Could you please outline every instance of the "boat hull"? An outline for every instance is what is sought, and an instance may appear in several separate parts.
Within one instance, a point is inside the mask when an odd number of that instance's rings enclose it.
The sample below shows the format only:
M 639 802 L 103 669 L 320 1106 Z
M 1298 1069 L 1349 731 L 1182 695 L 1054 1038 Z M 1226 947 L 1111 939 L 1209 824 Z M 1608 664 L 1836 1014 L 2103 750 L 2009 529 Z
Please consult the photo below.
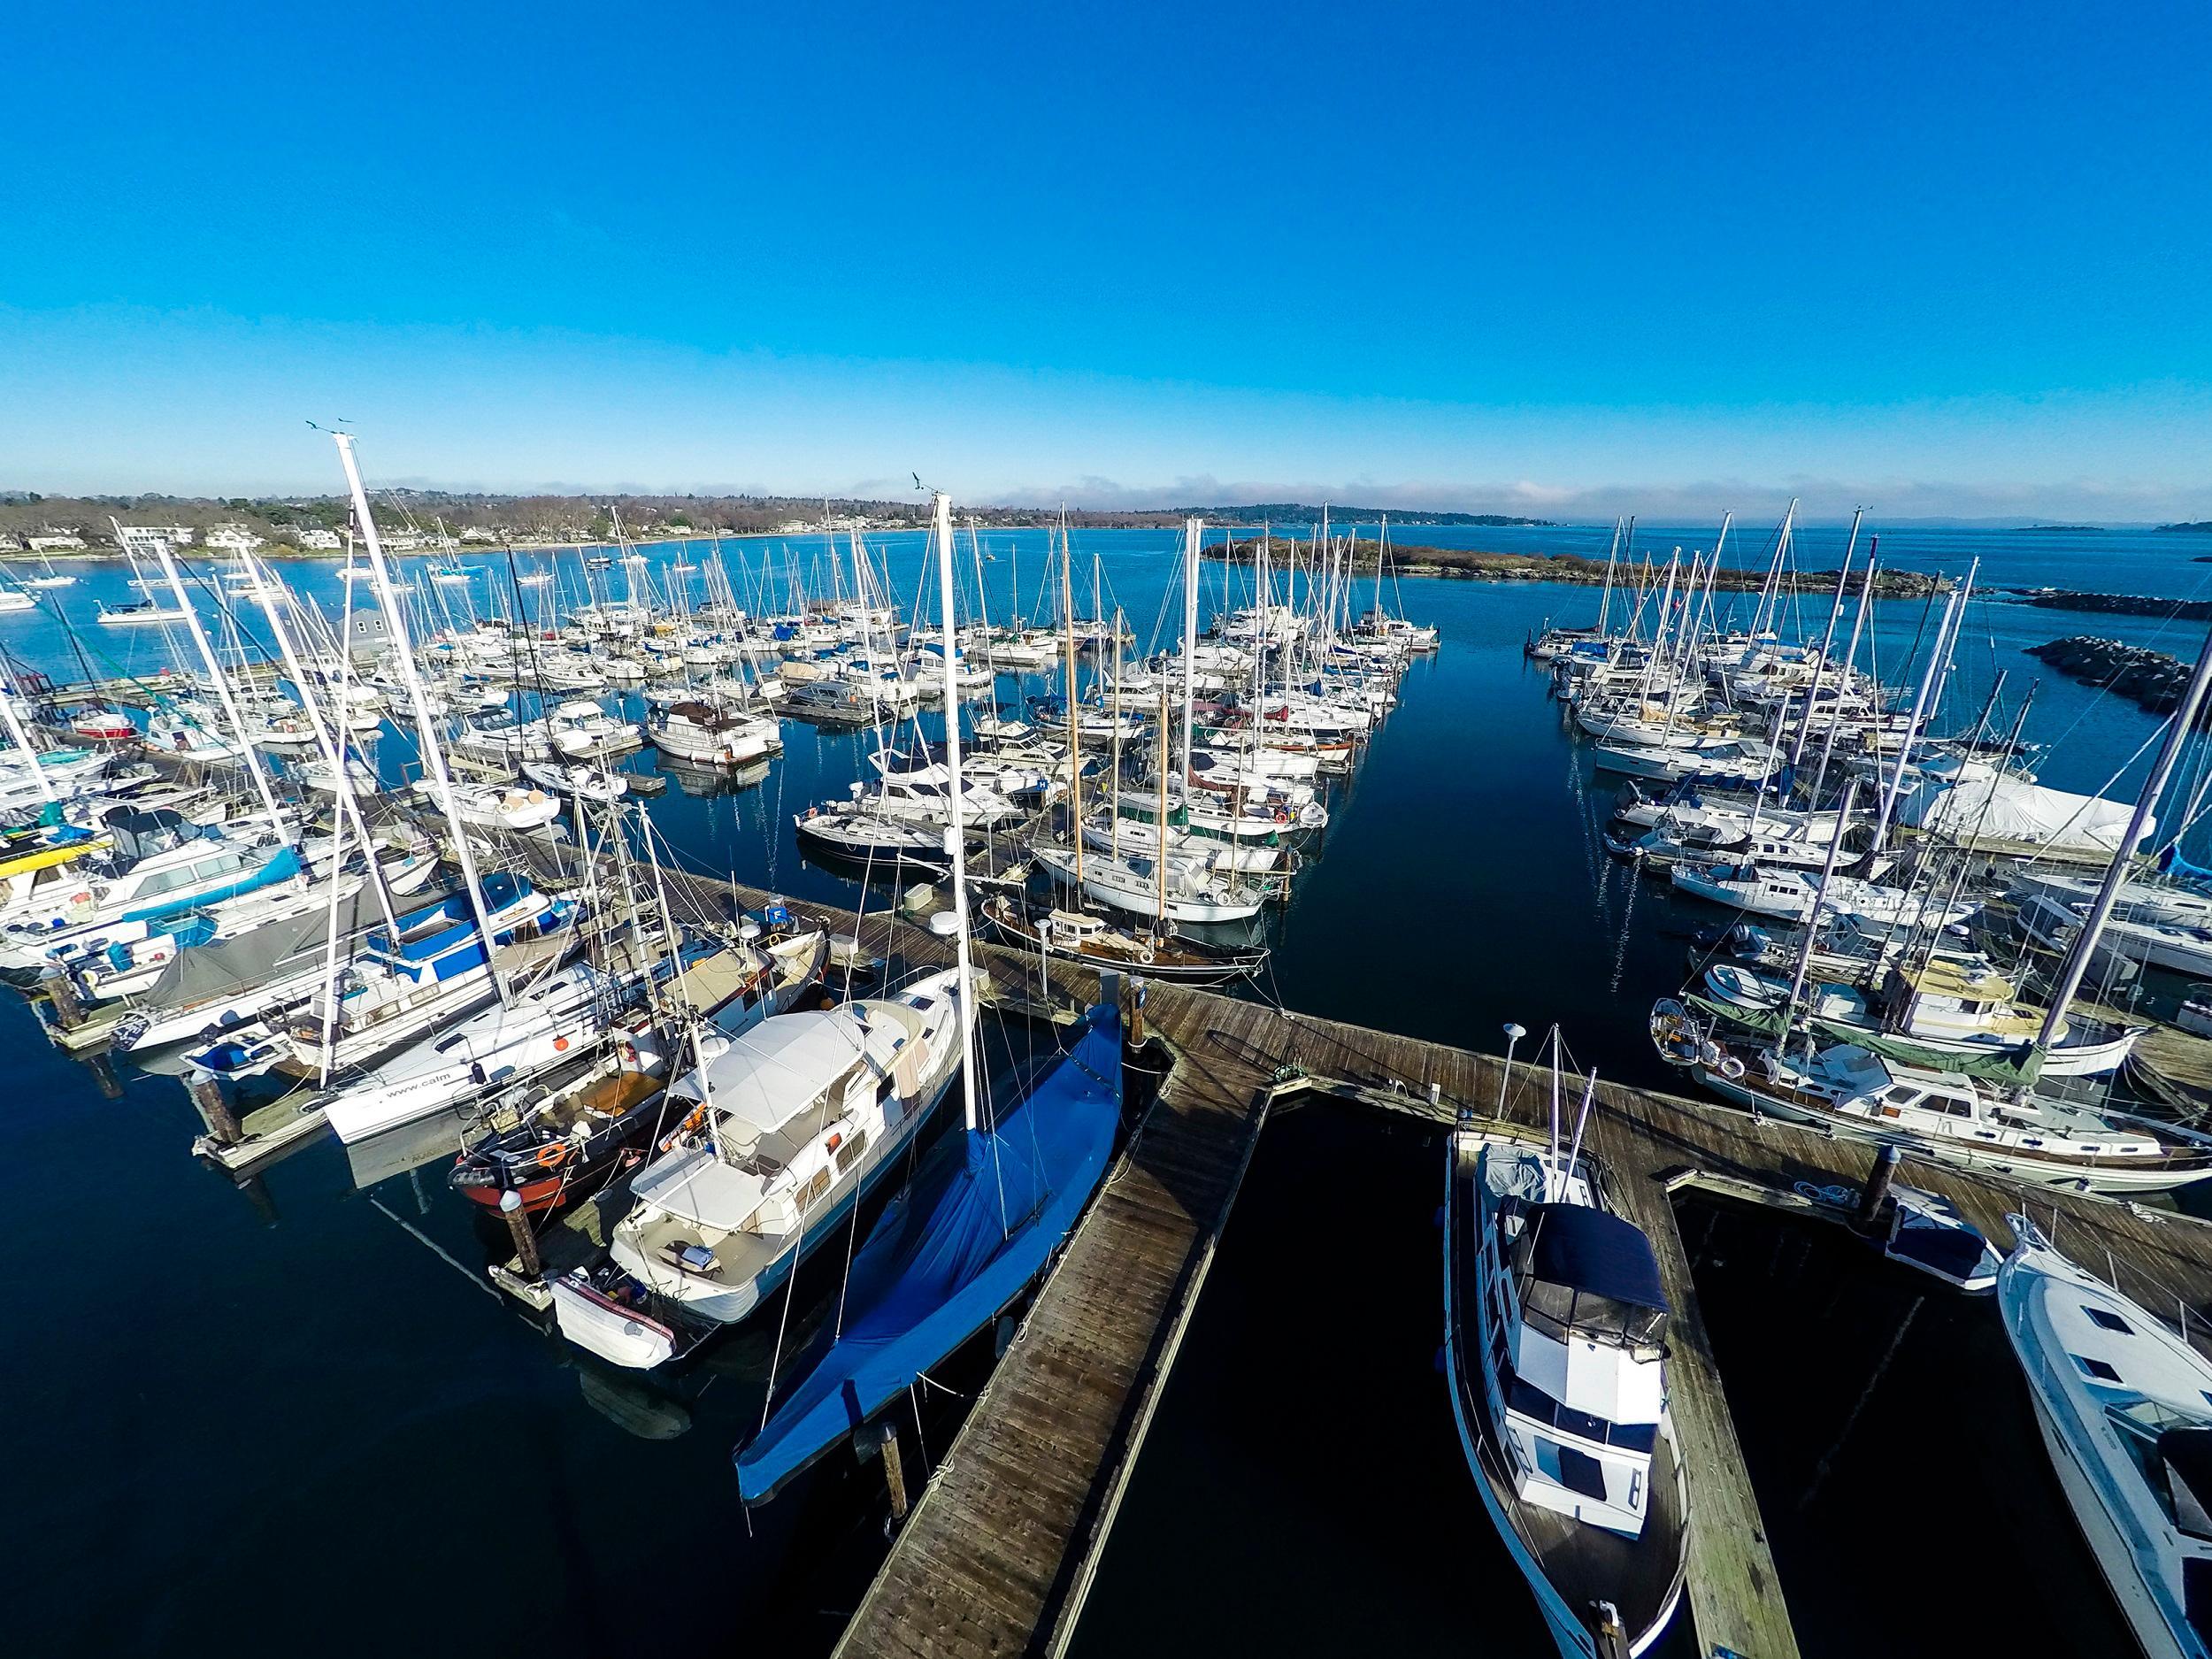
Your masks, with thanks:
M 1887 1132 L 1871 1122 L 1804 1106 L 1749 1085 L 1747 1079 L 1732 1079 L 1701 1064 L 1692 1068 L 1692 1074 L 1709 1089 L 1736 1105 L 1871 1145 L 1895 1145 L 1907 1156 L 2019 1185 L 2115 1194 L 2173 1191 L 2212 1178 L 2212 1166 L 2177 1171 L 2146 1161 L 2141 1168 L 2118 1164 L 2096 1165 L 2039 1159 L 1999 1148 L 1946 1145 L 1918 1135 Z

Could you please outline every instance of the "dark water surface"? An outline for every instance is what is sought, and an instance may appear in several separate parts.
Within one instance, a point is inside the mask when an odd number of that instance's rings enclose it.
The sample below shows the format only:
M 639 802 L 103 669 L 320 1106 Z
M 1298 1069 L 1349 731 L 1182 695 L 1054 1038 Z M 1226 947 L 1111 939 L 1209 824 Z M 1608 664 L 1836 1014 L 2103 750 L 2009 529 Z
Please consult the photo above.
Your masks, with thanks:
M 833 1457 L 806 1488 L 747 1518 L 726 1458 L 761 1410 L 775 1333 L 742 1331 L 678 1379 L 645 1383 L 595 1371 L 489 1292 L 481 1269 L 508 1253 L 503 1233 L 444 1187 L 449 1147 L 307 1148 L 240 1190 L 187 1156 L 196 1120 L 175 1081 L 127 1073 L 119 1099 L 47 1046 L 19 998 L 0 997 L 0 1194 L 13 1270 L 0 1278 L 0 1396 L 13 1407 L 4 1534 L 20 1595 L 5 1645 L 21 1653 L 823 1652 L 879 1550 L 880 1475 Z M 1419 1133 L 1314 1111 L 1269 1130 L 1118 1530 L 1081 1640 L 1086 1651 L 1537 1651 L 1542 1637 L 1469 1488 L 1439 1379 L 1432 1141 Z M 1396 592 L 1406 613 L 1444 628 L 1444 650 L 1416 665 L 1281 917 L 1270 993 L 1304 1010 L 1491 1049 L 1502 1022 L 1563 1023 L 1573 1053 L 1622 1081 L 1658 1081 L 1644 1010 L 1683 978 L 1681 929 L 1717 917 L 1604 858 L 1594 832 L 1605 800 L 1519 647 L 1545 619 L 1592 620 L 1593 588 L 1405 580 Z M 1714 1245 L 1699 1268 L 1732 1400 L 1758 1407 L 1746 1436 L 1789 1584 L 1850 1629 L 1851 1562 L 1937 1563 L 1918 1587 L 1968 1609 L 2010 1594 L 2023 1535 L 2046 1552 L 2053 1604 L 2101 1604 L 2026 1421 L 1985 1410 L 1980 1381 L 2004 1387 L 2001 1337 L 1983 1310 L 1927 1302 L 1802 1516 L 1791 1507 L 1886 1345 L 1901 1294 L 1816 1250 L 1786 1282 L 1743 1273 L 1763 1246 Z M 784 758 L 735 793 L 667 793 L 650 810 L 678 853 L 703 868 L 811 898 L 852 902 L 856 885 L 799 859 L 790 817 L 861 776 L 864 740 L 788 723 Z M 1980 553 L 1984 582 L 2060 583 L 2187 596 L 2203 581 L 2202 537 L 2055 538 L 1929 532 L 1884 538 L 1884 553 L 1957 569 Z M 1993 601 L 1974 606 L 1944 724 L 1967 723 L 2000 668 L 2017 691 L 2040 671 L 2023 646 L 2089 631 L 2193 653 L 2202 628 L 2045 612 Z M 2060 787 L 2101 788 L 2155 731 L 2136 708 L 2044 674 L 2029 734 L 2056 744 L 2042 772 Z M 1088 611 L 1088 554 L 1142 641 L 1171 635 L 1172 534 L 1077 532 L 1079 608 Z M 1041 535 L 987 535 L 992 614 L 1038 610 Z M 160 631 L 86 628 L 83 649 L 96 670 L 151 672 L 165 657 Z M 69 638 L 45 613 L 0 619 L 0 645 L 57 673 L 75 673 Z M 1405 541 L 1588 549 L 1605 532 L 1414 531 Z M 1872 630 L 1886 672 L 1906 662 L 1924 610 L 1886 603 Z M 1977 1464 L 2003 1460 L 2009 1483 L 1964 1514 L 1941 1506 Z M 2015 1651 L 2099 1652 L 2055 1611 L 2020 1640 Z M 81 565 L 68 615 L 127 596 L 113 567 Z M 893 586 L 910 609 L 921 562 L 918 537 L 885 538 Z M 753 542 L 743 558 L 822 564 L 818 542 Z M 1209 615 L 1244 579 L 1215 565 L 1202 577 Z M 1710 529 L 1644 532 L 1640 546 L 1710 545 Z M 1909 1625 L 1882 1631 L 1886 1651 L 1934 1652 Z M 1801 537 L 1808 565 L 1833 565 L 1842 540 Z M 334 612 L 335 580 L 287 568 Z M 1002 1087 L 1031 1039 L 998 1038 Z

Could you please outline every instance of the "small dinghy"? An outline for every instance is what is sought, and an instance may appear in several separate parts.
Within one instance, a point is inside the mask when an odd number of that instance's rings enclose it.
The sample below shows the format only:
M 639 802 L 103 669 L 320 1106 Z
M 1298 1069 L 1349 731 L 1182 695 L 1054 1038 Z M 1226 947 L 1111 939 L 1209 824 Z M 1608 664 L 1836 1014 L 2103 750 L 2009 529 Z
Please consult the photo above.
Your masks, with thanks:
M 609 1291 L 599 1288 L 580 1268 L 566 1276 L 547 1281 L 558 1328 L 566 1339 L 610 1363 L 630 1369 L 649 1370 L 667 1361 L 675 1353 L 675 1333 L 651 1315 L 642 1306 L 644 1293 L 617 1274 Z M 638 1297 L 639 1306 L 622 1299 L 626 1294 Z
M 519 767 L 525 778 L 542 789 L 553 794 L 603 803 L 612 802 L 626 793 L 629 786 L 623 774 L 598 772 L 588 766 L 526 760 Z

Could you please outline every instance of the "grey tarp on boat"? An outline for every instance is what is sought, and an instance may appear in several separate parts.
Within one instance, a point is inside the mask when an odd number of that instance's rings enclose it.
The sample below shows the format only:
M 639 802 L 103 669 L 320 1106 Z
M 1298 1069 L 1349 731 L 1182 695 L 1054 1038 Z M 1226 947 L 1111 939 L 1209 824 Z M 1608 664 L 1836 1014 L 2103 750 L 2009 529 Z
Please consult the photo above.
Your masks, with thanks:
M 1901 1037 L 1849 1024 L 1815 1018 L 1809 1024 L 1815 1035 L 1828 1041 L 1854 1044 L 1887 1060 L 1924 1070 L 1962 1074 L 2004 1086 L 2023 1087 L 2034 1083 L 2043 1070 L 2042 1050 L 2032 1048 L 1971 1055 L 1925 1047 Z M 1781 1009 L 1754 1010 L 1713 999 L 1694 996 L 1686 1001 L 1697 1010 L 1770 1038 L 1780 1034 L 1783 1018 Z
M 181 949 L 141 996 L 142 1006 L 153 1010 L 182 1009 L 290 976 L 321 961 L 329 940 L 329 911 L 325 906 L 310 912 L 273 921 L 231 938 Z M 338 904 L 340 940 L 382 922 L 382 912 L 373 894 L 365 887 Z

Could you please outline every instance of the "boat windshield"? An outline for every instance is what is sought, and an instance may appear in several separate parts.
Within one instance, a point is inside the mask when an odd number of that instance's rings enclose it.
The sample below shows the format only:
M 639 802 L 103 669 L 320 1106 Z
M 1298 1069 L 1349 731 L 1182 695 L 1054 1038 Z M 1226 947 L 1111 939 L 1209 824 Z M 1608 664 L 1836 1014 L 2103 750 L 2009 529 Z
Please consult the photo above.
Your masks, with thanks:
M 1570 1335 L 1627 1349 L 1639 1357 L 1655 1357 L 1663 1342 L 1668 1310 L 1622 1301 L 1601 1294 L 1525 1276 L 1517 1287 L 1524 1322 L 1563 1342 Z

